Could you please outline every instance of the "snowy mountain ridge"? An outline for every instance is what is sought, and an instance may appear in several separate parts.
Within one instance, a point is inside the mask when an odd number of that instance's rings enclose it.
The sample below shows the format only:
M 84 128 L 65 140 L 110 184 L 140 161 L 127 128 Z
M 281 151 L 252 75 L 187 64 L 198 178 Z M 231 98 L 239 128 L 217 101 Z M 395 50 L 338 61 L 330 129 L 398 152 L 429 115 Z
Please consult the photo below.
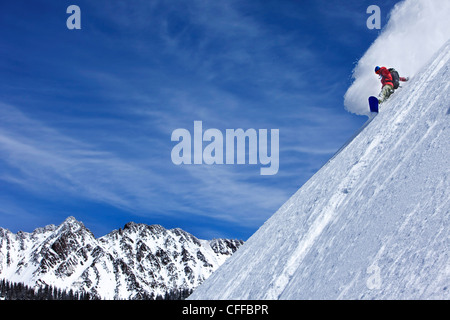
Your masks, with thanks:
M 32 233 L 20 232 L 15 234 L 0 227 L 0 277 L 13 282 L 21 282 L 32 287 L 47 284 L 58 288 L 89 293 L 93 296 L 103 299 L 141 299 L 163 295 L 170 290 L 191 290 L 201 283 L 242 245 L 243 241 L 226 239 L 200 240 L 179 228 L 168 230 L 159 225 L 138 224 L 131 222 L 126 224 L 123 229 L 119 229 L 97 239 L 83 224 L 71 216 L 58 226 L 52 225 L 35 229 Z
M 380 113 L 373 119 L 283 205 L 246 243 L 241 249 L 221 266 L 215 273 L 196 289 L 189 299 L 450 299 L 450 126 L 450 41 L 448 41 L 422 70 L 382 105 Z

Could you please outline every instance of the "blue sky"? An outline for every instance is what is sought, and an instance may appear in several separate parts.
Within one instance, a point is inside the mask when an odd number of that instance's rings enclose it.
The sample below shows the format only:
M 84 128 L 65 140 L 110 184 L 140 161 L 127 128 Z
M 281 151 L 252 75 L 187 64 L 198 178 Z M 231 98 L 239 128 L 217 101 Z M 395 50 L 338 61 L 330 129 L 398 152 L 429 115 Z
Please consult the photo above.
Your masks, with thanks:
M 328 160 L 365 121 L 366 117 L 351 114 L 344 110 L 343 97 L 351 82 L 352 69 L 380 32 L 366 28 L 366 7 L 376 3 L 382 10 L 382 26 L 396 1 L 214 1 L 210 0 L 156 1 L 16 1 L 0 3 L 0 226 L 15 232 L 19 230 L 29 231 L 48 224 L 58 224 L 71 215 L 82 221 L 98 237 L 131 221 L 149 224 L 160 224 L 167 228 L 179 227 L 201 238 L 226 237 L 246 239 Z M 171 132 L 179 127 L 192 131 L 194 120 L 202 120 L 204 129 L 280 129 L 280 168 L 276 176 L 259 175 L 260 165 L 174 165 L 170 158 L 172 147 Z M 81 8 L 81 30 L 68 30 L 66 8 L 74 3 Z

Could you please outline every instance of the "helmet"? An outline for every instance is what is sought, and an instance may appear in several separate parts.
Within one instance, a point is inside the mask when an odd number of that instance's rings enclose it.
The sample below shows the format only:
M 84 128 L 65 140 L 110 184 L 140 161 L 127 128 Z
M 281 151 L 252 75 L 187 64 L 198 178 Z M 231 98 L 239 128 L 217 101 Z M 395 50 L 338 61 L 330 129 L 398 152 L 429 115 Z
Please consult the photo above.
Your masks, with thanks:
M 375 72 L 377 75 L 380 69 L 379 65 L 378 67 L 377 65 L 375 68 Z

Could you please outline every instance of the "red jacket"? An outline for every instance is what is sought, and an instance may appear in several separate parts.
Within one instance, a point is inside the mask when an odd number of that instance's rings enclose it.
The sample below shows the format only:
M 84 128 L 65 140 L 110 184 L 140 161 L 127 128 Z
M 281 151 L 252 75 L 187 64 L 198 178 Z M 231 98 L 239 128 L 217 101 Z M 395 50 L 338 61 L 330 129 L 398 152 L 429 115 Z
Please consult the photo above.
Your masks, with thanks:
M 394 87 L 393 80 L 390 71 L 385 67 L 381 67 L 379 71 L 379 75 L 381 75 L 381 82 L 383 87 L 388 84 Z

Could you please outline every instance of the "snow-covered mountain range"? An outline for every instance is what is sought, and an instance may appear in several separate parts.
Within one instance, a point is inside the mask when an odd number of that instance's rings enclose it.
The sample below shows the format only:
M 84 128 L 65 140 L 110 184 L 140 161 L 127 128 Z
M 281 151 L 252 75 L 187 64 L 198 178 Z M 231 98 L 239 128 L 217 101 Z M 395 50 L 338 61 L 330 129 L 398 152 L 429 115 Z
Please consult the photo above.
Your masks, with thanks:
M 304 185 L 228 260 L 191 295 L 190 299 L 450 299 L 450 74 L 450 39 L 422 69 L 381 107 L 381 111 Z
M 30 233 L 23 232 L 13 233 L 8 230 L 0 228 L 0 277 L 13 282 L 21 282 L 31 287 L 45 284 L 63 289 L 89 293 L 93 296 L 103 299 L 141 299 L 162 295 L 171 290 L 193 289 L 200 284 L 242 245 L 244 241 L 223 239 L 201 240 L 180 229 L 168 230 L 159 225 L 151 225 L 128 223 L 121 229 L 116 230 L 98 239 L 80 222 L 70 216 L 59 226 L 51 225 L 37 229 Z

